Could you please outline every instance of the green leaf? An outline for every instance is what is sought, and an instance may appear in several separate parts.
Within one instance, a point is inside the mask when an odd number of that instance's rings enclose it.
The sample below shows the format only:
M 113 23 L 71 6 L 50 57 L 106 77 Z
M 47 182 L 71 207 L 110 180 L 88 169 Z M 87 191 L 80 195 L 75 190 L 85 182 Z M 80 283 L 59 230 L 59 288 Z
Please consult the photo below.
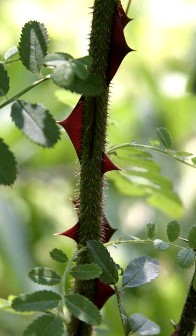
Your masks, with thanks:
M 174 242 L 179 237 L 180 233 L 181 230 L 180 225 L 178 221 L 172 221 L 168 223 L 167 228 L 167 235 L 170 242 Z
M 57 307 L 61 298 L 58 294 L 52 291 L 48 291 L 44 290 L 43 291 L 39 291 L 29 294 L 22 294 L 15 298 L 12 303 L 12 308 L 16 310 L 21 312 L 28 311 L 43 311 Z
M 66 263 L 68 261 L 68 257 L 67 256 L 62 250 L 55 248 L 51 251 L 50 252 L 50 256 L 54 261 L 62 263 Z
M 0 63 L 0 97 L 4 96 L 8 93 L 9 89 L 9 77 L 7 71 L 4 67 L 3 64 Z
M 162 127 L 156 129 L 156 134 L 161 143 L 165 148 L 170 149 L 172 145 L 172 140 L 171 136 L 169 132 L 166 128 Z
M 50 53 L 46 55 L 44 59 L 44 63 L 43 64 L 47 67 L 55 68 L 67 63 L 64 61 L 69 61 L 73 59 L 73 57 L 69 54 L 61 52 L 57 52 L 55 53 Z
M 11 110 L 11 116 L 16 125 L 29 139 L 38 144 L 45 147 L 51 147 L 55 145 L 58 140 L 60 136 L 60 132 L 58 127 L 55 121 L 49 111 L 39 104 L 32 104 L 21 100 L 19 100 L 13 104 Z
M 196 225 L 192 226 L 189 232 L 188 237 L 188 241 L 190 248 L 195 249 L 196 249 L 196 226 L 194 226 Z
M 192 161 L 195 166 L 196 164 L 196 157 L 194 157 L 190 160 Z
M 151 222 L 152 223 L 148 223 L 146 226 L 146 229 L 147 237 L 150 239 L 154 238 L 157 232 L 157 226 L 156 224 Z
M 50 314 L 46 314 L 39 317 L 32 322 L 23 333 L 23 336 L 63 336 L 64 334 L 64 328 L 62 320 L 57 316 Z
M 165 242 L 159 239 L 155 239 L 153 242 L 153 244 L 154 248 L 158 251 L 163 251 L 167 250 L 170 246 L 168 242 Z
M 188 248 L 184 248 L 178 253 L 177 258 L 177 259 L 179 266 L 186 269 L 191 267 L 194 264 L 195 260 L 195 253 L 192 249 Z
M 13 56 L 17 54 L 18 53 L 18 49 L 17 46 L 12 46 L 14 47 L 9 48 L 4 55 L 4 59 L 7 61 L 9 59 Z
M 13 154 L 10 150 L 8 146 L 4 143 L 2 139 L 0 137 L 0 184 L 1 184 L 9 186 L 13 184 L 16 178 L 17 174 L 17 170 L 15 158 Z
M 144 256 L 135 259 L 130 262 L 125 270 L 125 271 L 122 278 L 122 287 L 129 288 L 137 287 L 147 283 L 153 280 L 158 276 L 159 272 L 159 264 L 157 260 L 149 257 Z
M 90 263 L 92 264 L 87 264 L 77 265 L 72 268 L 70 272 L 70 273 L 74 278 L 82 280 L 88 280 L 98 278 L 101 273 L 102 272 L 100 267 L 96 264 Z
M 36 283 L 43 285 L 44 285 L 52 286 L 58 284 L 61 280 L 61 276 L 51 269 L 46 267 L 36 267 L 31 270 L 28 275 L 30 279 Z
M 135 313 L 128 318 L 129 330 L 130 328 L 129 332 L 136 333 L 139 335 L 145 336 L 150 335 L 156 335 L 160 333 L 160 327 L 154 322 L 145 317 L 144 315 Z
M 90 300 L 83 296 L 79 294 L 71 294 L 65 296 L 65 303 L 71 314 L 80 320 L 88 324 L 93 325 L 99 325 L 101 321 L 101 316 L 99 310 Z
M 118 281 L 118 271 L 117 267 L 115 263 L 111 257 L 107 249 L 100 242 L 96 241 L 88 241 L 87 244 L 88 249 L 90 257 L 92 258 L 95 263 L 99 265 L 102 271 L 100 278 L 103 282 L 110 284 L 116 284 Z
M 24 66 L 29 70 L 34 73 L 39 73 L 44 61 L 44 57 L 46 56 L 49 43 L 49 40 L 47 30 L 43 23 L 35 21 L 29 21 L 23 26 L 18 49 L 20 58 Z

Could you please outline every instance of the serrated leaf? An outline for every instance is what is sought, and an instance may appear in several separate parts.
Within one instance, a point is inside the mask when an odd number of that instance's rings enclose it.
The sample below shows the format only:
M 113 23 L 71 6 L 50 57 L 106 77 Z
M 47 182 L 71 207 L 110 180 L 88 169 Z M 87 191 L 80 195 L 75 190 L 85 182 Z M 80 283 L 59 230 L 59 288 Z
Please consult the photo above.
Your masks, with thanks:
M 0 184 L 9 186 L 13 184 L 16 178 L 17 174 L 17 170 L 15 158 L 13 154 L 10 150 L 8 146 L 4 143 L 2 139 L 0 137 Z
M 35 21 L 29 21 L 23 26 L 18 49 L 20 58 L 24 66 L 29 70 L 34 73 L 39 73 L 44 61 L 44 57 L 46 56 L 48 47 L 49 41 L 47 30 L 43 23 Z
M 44 290 L 43 291 L 39 291 L 29 294 L 22 294 L 15 298 L 12 303 L 12 308 L 16 310 L 17 311 L 23 312 L 32 311 L 43 311 L 57 307 L 61 298 L 58 294 L 52 291 L 48 291 Z
M 50 252 L 50 257 L 55 261 L 62 263 L 66 263 L 68 261 L 68 257 L 67 256 L 62 250 L 55 248 L 51 251 Z
M 125 270 L 125 271 L 122 278 L 122 287 L 129 288 L 137 287 L 145 284 L 153 280 L 158 276 L 159 272 L 159 264 L 157 260 L 149 257 L 144 256 L 135 259 L 130 262 Z
M 43 285 L 52 286 L 58 284 L 61 280 L 61 276 L 53 270 L 49 268 L 45 267 L 36 267 L 31 270 L 28 275 L 30 279 L 36 283 Z
M 111 257 L 107 249 L 100 242 L 96 241 L 88 241 L 87 244 L 88 249 L 90 257 L 92 258 L 95 263 L 99 265 L 102 271 L 100 278 L 103 282 L 110 284 L 116 284 L 118 281 L 118 269 L 115 263 Z
M 7 71 L 4 67 L 3 64 L 0 63 L 0 97 L 4 96 L 8 93 L 9 89 L 9 77 Z
M 12 46 L 14 47 L 9 48 L 4 55 L 4 59 L 7 61 L 9 59 L 13 56 L 17 54 L 18 53 L 18 49 L 17 46 Z
M 172 140 L 171 136 L 169 132 L 166 128 L 162 127 L 156 129 L 156 134 L 161 143 L 165 148 L 170 149 L 172 145 Z
M 45 147 L 52 147 L 57 142 L 60 137 L 60 132 L 55 121 L 52 116 L 47 109 L 46 109 L 40 104 L 32 104 L 21 100 L 19 100 L 13 104 L 11 110 L 11 116 L 16 125 L 29 139 L 38 144 Z
M 63 336 L 65 331 L 64 332 L 64 328 L 62 320 L 57 316 L 50 314 L 46 314 L 39 317 L 32 322 L 23 333 L 24 336 Z
M 174 242 L 179 237 L 180 233 L 181 230 L 180 225 L 178 221 L 172 221 L 168 223 L 167 228 L 167 235 L 170 242 Z
M 153 244 L 154 248 L 158 251 L 164 251 L 166 250 L 170 247 L 169 243 L 164 241 L 160 239 L 155 239 L 153 242 Z
M 179 266 L 186 269 L 191 267 L 194 264 L 195 260 L 195 253 L 192 249 L 188 248 L 184 248 L 178 253 L 177 258 L 177 259 Z
M 152 223 L 148 223 L 146 226 L 146 231 L 147 237 L 151 239 L 154 238 L 155 234 L 156 236 L 157 230 L 157 226 L 156 224 L 151 222 Z
M 98 278 L 101 273 L 102 272 L 100 267 L 98 265 L 91 263 L 92 264 L 87 264 L 77 265 L 72 268 L 70 272 L 70 273 L 74 278 L 82 280 L 88 280 Z
M 85 297 L 79 294 L 71 294 L 65 296 L 65 303 L 71 314 L 80 320 L 88 324 L 93 325 L 99 325 L 101 321 L 101 315 L 98 308 L 91 301 Z
M 129 332 L 136 333 L 139 335 L 145 336 L 150 335 L 156 335 L 160 333 L 160 327 L 154 322 L 145 317 L 144 315 L 135 313 L 136 314 L 131 315 L 128 319 L 129 326 L 130 330 Z
M 190 248 L 195 249 L 196 249 L 196 226 L 194 226 L 196 225 L 192 226 L 189 232 L 188 237 L 188 241 Z

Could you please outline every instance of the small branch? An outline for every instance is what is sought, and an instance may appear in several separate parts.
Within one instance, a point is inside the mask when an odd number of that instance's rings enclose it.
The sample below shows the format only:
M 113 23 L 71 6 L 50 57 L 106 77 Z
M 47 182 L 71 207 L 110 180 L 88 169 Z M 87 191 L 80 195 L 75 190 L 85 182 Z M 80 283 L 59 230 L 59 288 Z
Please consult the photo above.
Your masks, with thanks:
M 123 312 L 123 307 L 122 307 L 120 295 L 119 290 L 117 285 L 114 285 L 114 287 L 116 295 L 118 306 L 120 316 L 124 332 L 124 334 L 125 336 L 127 335 L 125 326 L 123 316 L 124 315 Z
M 153 240 L 147 239 L 144 240 L 134 237 L 134 239 L 128 240 L 122 240 L 118 239 L 120 240 L 109 241 L 109 242 L 104 244 L 105 247 L 111 246 L 115 246 L 121 244 L 138 244 L 153 243 Z M 180 246 L 169 242 L 167 243 L 171 246 L 169 247 L 174 247 L 179 249 L 183 248 Z
M 160 153 L 170 157 L 174 159 L 191 167 L 196 168 L 196 165 L 190 163 L 178 157 L 177 157 L 170 152 L 157 147 L 154 147 L 150 145 L 137 144 L 133 143 L 125 143 L 123 144 L 117 145 L 110 148 L 107 152 L 109 154 L 114 154 L 116 150 L 123 148 L 131 148 L 129 147 L 136 148 L 143 148 L 141 149 L 156 151 Z
M 4 102 L 5 103 L 0 104 L 0 109 L 15 101 L 23 95 L 29 91 L 33 88 L 45 81 L 49 79 L 50 79 L 50 75 L 45 76 L 47 77 L 42 78 L 39 80 L 30 85 L 15 95 Z

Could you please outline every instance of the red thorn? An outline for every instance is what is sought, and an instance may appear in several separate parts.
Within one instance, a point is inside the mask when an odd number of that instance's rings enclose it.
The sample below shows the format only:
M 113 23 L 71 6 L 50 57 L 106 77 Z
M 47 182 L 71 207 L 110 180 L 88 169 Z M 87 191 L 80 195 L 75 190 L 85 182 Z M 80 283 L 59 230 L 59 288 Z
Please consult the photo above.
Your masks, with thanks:
M 109 171 L 115 170 L 119 170 L 121 169 L 117 167 L 108 157 L 104 152 L 103 159 L 103 174 Z
M 124 58 L 129 52 L 133 50 L 127 45 L 124 34 L 123 30 L 124 28 L 130 20 L 126 15 L 120 3 L 117 7 L 114 19 L 113 30 L 113 32 L 111 40 L 111 46 L 109 60 L 109 65 L 107 78 L 108 80 L 108 85 L 116 73 L 121 63 Z
M 112 228 L 106 218 L 104 214 L 103 216 L 102 223 L 101 236 L 101 240 L 103 244 L 108 242 L 114 233 L 115 233 L 116 229 Z
M 79 223 L 78 223 L 71 228 L 61 233 L 56 234 L 59 235 L 60 235 L 68 237 L 76 241 L 77 243 L 78 241 L 79 225 Z
M 60 122 L 57 122 L 64 128 L 68 134 L 71 140 L 79 158 L 80 158 L 81 152 L 81 143 L 82 131 L 82 127 L 84 103 L 84 98 L 82 95 L 76 106 L 72 112 L 69 116 L 69 117 L 64 120 Z
M 97 309 L 101 309 L 105 303 L 115 292 L 113 288 L 107 284 L 97 279 L 96 282 L 96 288 L 95 301 L 95 305 L 99 308 Z

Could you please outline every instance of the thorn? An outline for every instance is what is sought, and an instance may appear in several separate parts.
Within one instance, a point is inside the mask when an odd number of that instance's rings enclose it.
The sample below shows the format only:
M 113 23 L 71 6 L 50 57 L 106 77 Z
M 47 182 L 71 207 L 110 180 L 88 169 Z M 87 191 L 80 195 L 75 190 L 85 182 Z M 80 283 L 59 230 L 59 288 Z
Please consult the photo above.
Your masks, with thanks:
M 96 288 L 95 301 L 95 305 L 100 309 L 102 308 L 105 303 L 115 292 L 113 288 L 109 285 L 97 279 L 96 282 Z

